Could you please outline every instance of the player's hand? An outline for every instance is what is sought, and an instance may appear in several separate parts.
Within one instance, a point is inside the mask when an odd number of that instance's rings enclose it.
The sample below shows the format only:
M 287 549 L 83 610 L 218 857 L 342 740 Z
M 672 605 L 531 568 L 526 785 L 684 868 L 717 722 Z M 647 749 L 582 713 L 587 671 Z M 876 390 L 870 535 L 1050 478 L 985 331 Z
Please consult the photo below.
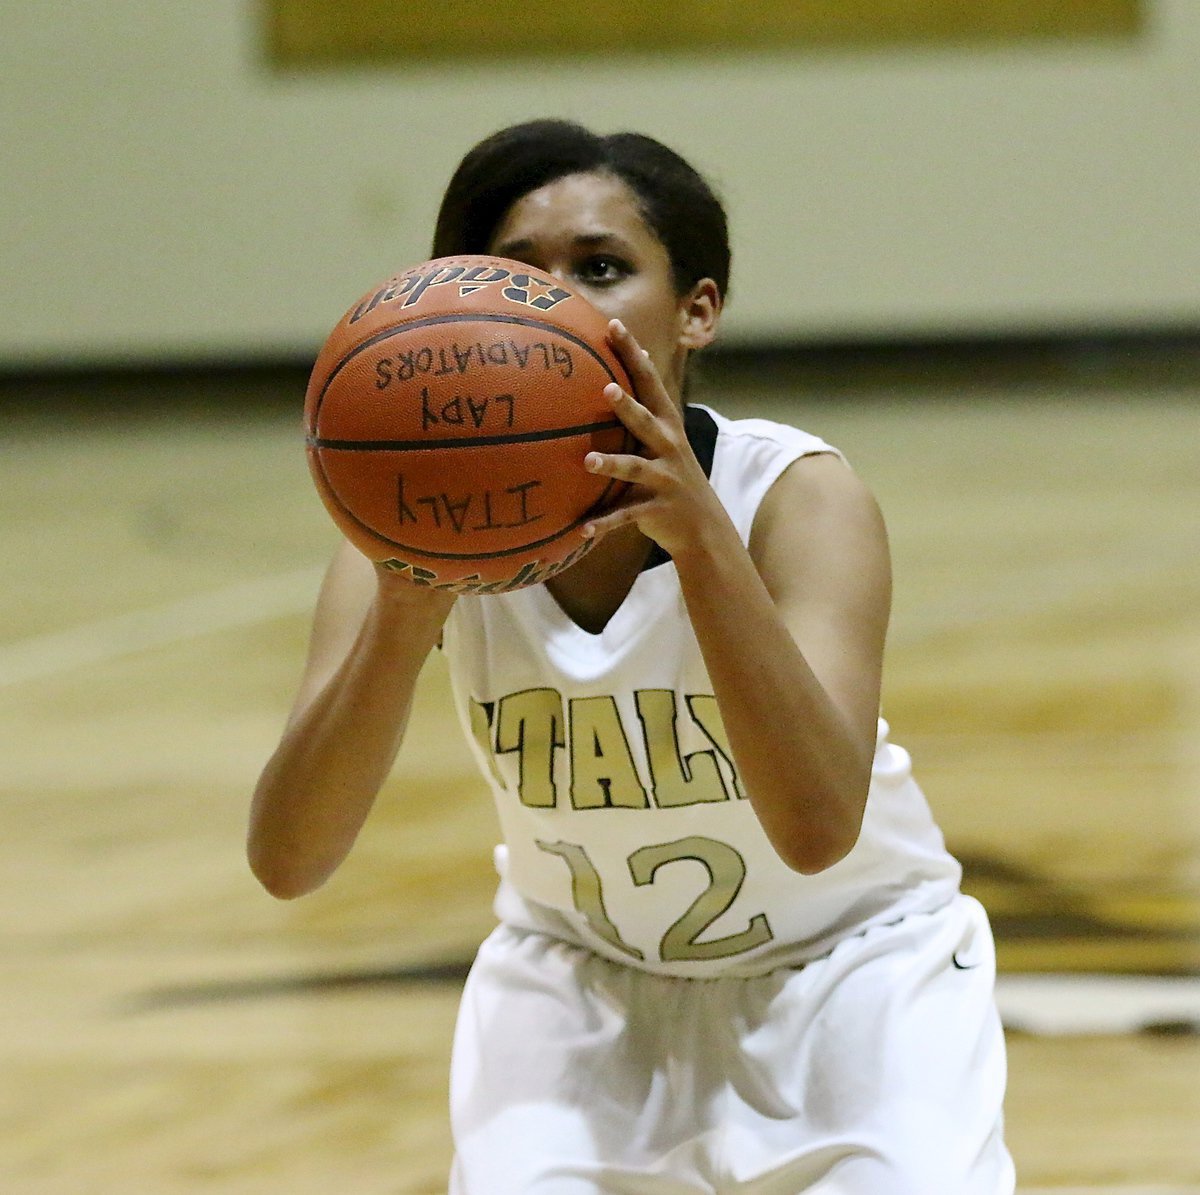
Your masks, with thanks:
M 615 413 L 641 447 L 642 455 L 589 452 L 583 464 L 590 472 L 629 483 L 631 488 L 623 500 L 613 509 L 591 521 L 583 532 L 598 538 L 622 526 L 635 522 L 641 531 L 674 557 L 696 541 L 708 520 L 723 510 L 688 442 L 681 410 L 668 392 L 654 363 L 620 321 L 612 320 L 609 326 L 610 339 L 625 365 L 635 393 L 630 395 L 614 382 L 603 391 Z
M 443 606 L 448 612 L 458 594 L 459 590 L 442 587 L 435 587 L 414 577 L 411 569 L 407 567 L 396 567 L 395 562 L 374 562 L 374 568 L 379 599 L 388 606 L 418 608 Z

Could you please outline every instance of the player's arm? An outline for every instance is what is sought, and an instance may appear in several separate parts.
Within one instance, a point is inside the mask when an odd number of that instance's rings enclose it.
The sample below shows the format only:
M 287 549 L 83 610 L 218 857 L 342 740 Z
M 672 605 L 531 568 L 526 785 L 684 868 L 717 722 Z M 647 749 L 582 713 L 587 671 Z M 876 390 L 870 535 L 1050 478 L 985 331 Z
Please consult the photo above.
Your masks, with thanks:
M 876 505 L 860 481 L 839 458 L 827 455 L 796 461 L 773 486 L 759 508 L 749 553 L 687 444 L 681 417 L 651 363 L 619 324 L 611 332 L 636 386 L 637 398 L 606 387 L 613 408 L 643 447 L 640 455 L 590 453 L 585 463 L 593 470 L 632 483 L 631 499 L 592 523 L 597 535 L 632 521 L 672 555 L 741 779 L 760 822 L 780 857 L 798 872 L 820 872 L 845 856 L 857 840 L 865 807 L 876 735 L 884 640 L 890 604 L 890 570 L 885 533 Z
M 714 520 L 672 554 L 743 784 L 768 837 L 786 863 L 805 873 L 818 872 L 842 859 L 856 843 L 864 813 L 876 737 L 884 639 L 890 599 L 890 572 L 882 523 L 870 495 L 841 459 L 829 455 L 801 459 L 788 469 L 763 499 L 747 554 L 728 520 Z
M 454 596 L 421 589 L 374 566 L 347 543 L 339 550 L 326 575 L 317 604 L 306 667 L 281 741 L 262 772 L 253 797 L 247 846 L 251 869 L 269 892 L 284 899 L 302 895 L 322 885 L 347 855 L 396 757 L 404 733 L 420 668 L 439 636 Z
M 891 568 L 885 525 L 872 493 L 840 458 L 826 454 L 802 458 L 786 470 L 763 499 L 752 530 L 749 553 L 776 618 L 791 642 L 781 648 L 780 665 L 787 671 L 774 677 L 773 712 L 755 727 L 742 727 L 745 738 L 753 740 L 747 762 L 760 767 L 768 737 L 782 735 L 806 762 L 803 782 L 794 787 L 793 796 L 806 827 L 822 824 L 828 835 L 806 831 L 818 855 L 825 849 L 832 863 L 851 849 L 860 831 L 876 744 L 885 642 L 891 607 Z

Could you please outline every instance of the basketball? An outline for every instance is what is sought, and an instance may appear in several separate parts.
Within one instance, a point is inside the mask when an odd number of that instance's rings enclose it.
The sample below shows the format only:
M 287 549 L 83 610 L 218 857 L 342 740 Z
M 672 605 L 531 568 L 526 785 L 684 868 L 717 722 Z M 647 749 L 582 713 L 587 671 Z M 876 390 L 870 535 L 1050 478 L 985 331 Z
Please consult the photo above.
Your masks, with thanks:
M 434 259 L 401 271 L 368 291 L 336 324 L 317 357 L 304 398 L 308 465 L 322 501 L 342 533 L 364 554 L 420 584 L 462 592 L 501 593 L 544 581 L 577 561 L 592 545 L 580 528 L 615 502 L 625 485 L 584 470 L 586 452 L 633 452 L 637 446 L 601 393 L 614 380 L 630 392 L 629 378 L 607 339 L 607 319 L 575 289 L 512 260 L 472 255 Z

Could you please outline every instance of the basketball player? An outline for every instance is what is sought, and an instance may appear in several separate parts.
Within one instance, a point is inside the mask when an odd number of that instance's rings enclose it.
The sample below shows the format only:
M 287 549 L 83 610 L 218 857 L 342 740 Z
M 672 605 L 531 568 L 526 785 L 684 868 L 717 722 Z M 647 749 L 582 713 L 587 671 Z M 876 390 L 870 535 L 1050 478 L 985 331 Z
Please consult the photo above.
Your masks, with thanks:
M 318 887 L 345 857 L 398 751 L 421 663 L 436 644 L 447 654 L 461 724 L 495 795 L 504 842 L 497 848 L 499 925 L 481 947 L 463 995 L 452 1058 L 451 1117 L 456 1151 L 450 1189 L 458 1195 L 593 1195 L 743 1192 L 755 1195 L 1000 1195 L 1014 1191 L 1013 1167 L 1002 1137 L 1005 1050 L 993 998 L 994 950 L 984 910 L 959 890 L 960 872 L 878 710 L 891 581 L 884 529 L 874 501 L 836 449 L 809 433 L 761 419 L 733 420 L 683 401 L 688 357 L 714 340 L 730 278 L 725 213 L 704 180 L 666 146 L 632 133 L 600 138 L 573 124 L 543 120 L 497 132 L 465 156 L 443 197 L 433 254 L 497 253 L 574 284 L 605 313 L 636 393 L 604 392 L 643 450 L 641 456 L 588 454 L 579 467 L 632 484 L 628 503 L 593 522 L 594 550 L 551 581 L 502 596 L 460 596 L 417 586 L 344 547 L 331 566 L 318 603 L 308 664 L 287 729 L 255 792 L 248 849 L 254 871 L 274 895 L 293 897 Z

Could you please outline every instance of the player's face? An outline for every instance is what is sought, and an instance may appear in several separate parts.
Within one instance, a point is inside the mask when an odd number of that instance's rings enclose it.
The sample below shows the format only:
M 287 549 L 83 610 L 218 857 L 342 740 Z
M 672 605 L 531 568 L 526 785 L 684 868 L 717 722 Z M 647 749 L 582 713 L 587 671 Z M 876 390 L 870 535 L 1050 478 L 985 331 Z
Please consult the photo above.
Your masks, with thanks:
M 668 251 L 642 218 L 635 195 L 621 180 L 607 173 L 578 173 L 558 179 L 518 199 L 497 228 L 489 248 L 492 253 L 517 260 L 577 287 L 604 315 L 621 320 L 651 357 L 671 392 L 679 396 L 688 349 L 695 347 L 690 296 L 679 297 L 675 290 Z

